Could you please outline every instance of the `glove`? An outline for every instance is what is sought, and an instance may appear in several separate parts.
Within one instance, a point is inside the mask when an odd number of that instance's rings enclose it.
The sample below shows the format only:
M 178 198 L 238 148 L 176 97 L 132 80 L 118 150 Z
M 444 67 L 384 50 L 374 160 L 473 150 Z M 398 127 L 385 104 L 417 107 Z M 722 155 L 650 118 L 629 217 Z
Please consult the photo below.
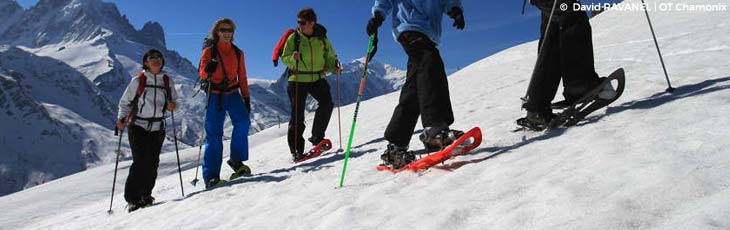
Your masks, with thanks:
M 384 20 L 383 16 L 378 12 L 375 12 L 374 17 L 369 20 L 366 28 L 366 32 L 368 36 L 369 36 L 376 33 L 378 29 L 382 24 Z
M 215 72 L 217 68 L 218 64 L 218 62 L 216 61 L 210 60 L 212 61 L 209 61 L 205 68 L 205 72 L 209 74 L 211 74 Z
M 465 23 L 462 9 L 458 7 L 454 7 L 446 14 L 454 20 L 453 26 L 458 29 L 461 30 L 463 30 L 465 26 Z
M 200 90 L 206 93 L 208 93 L 210 82 L 208 79 L 200 79 L 199 83 L 200 85 Z
M 250 97 L 243 97 L 247 110 L 250 114 L 251 111 L 251 108 Z

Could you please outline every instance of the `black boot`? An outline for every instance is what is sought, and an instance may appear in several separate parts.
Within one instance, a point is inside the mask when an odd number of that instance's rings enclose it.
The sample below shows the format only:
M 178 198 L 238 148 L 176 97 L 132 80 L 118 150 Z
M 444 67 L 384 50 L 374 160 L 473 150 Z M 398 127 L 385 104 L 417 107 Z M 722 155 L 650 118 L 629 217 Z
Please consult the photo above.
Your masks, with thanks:
M 545 129 L 550 127 L 551 121 L 557 116 L 551 112 L 532 112 L 528 111 L 526 117 L 517 120 L 517 124 L 526 128 L 537 131 L 541 131 Z
M 386 165 L 391 165 L 393 169 L 397 169 L 401 168 L 415 160 L 415 156 L 413 152 L 407 151 L 409 146 L 396 146 L 395 144 L 389 143 L 386 150 L 381 156 L 382 161 L 383 160 Z
M 128 202 L 127 208 L 128 212 L 132 212 L 137 210 L 145 206 L 144 202 L 141 200 L 133 202 Z
M 207 189 L 219 184 L 223 182 L 218 178 L 213 178 L 209 180 L 206 183 L 205 189 L 206 188 Z
M 227 164 L 230 166 L 234 172 L 229 178 L 229 180 L 232 180 L 237 178 L 241 176 L 251 176 L 251 169 L 240 161 L 227 160 Z
M 321 137 L 317 137 L 311 136 L 313 137 L 308 138 L 308 141 L 314 146 L 315 146 L 321 142 L 321 141 L 325 139 Z
M 427 151 L 431 152 L 440 150 L 448 146 L 464 134 L 464 132 L 459 130 L 452 130 L 447 127 L 440 130 L 435 130 L 431 127 L 426 127 L 419 137 Z
M 154 203 L 155 199 L 153 196 L 143 196 L 141 200 L 143 207 L 146 207 L 152 205 Z

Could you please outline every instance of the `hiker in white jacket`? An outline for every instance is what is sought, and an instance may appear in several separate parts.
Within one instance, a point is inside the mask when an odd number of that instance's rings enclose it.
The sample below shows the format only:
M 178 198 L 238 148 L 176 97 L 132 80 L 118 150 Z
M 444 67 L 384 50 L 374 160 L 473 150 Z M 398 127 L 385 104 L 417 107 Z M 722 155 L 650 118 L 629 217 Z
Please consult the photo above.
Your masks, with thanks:
M 152 49 L 143 54 L 143 71 L 131 80 L 119 102 L 117 129 L 123 129 L 129 125 L 128 134 L 133 160 L 125 186 L 125 198 L 128 203 L 128 211 L 132 211 L 151 205 L 155 199 L 151 195 L 156 179 L 160 152 L 165 136 L 165 120 L 166 111 L 172 111 L 176 109 L 177 94 L 172 81 L 162 70 L 164 66 L 164 59 L 160 51 Z

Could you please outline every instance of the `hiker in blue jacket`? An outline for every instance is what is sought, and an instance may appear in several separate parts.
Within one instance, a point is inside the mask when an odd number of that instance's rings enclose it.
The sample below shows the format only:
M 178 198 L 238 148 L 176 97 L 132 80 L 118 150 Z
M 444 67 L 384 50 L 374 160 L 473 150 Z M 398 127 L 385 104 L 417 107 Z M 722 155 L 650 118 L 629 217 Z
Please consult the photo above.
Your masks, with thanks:
M 384 135 L 389 142 L 385 153 L 380 156 L 386 165 L 390 165 L 394 168 L 400 168 L 415 160 L 413 153 L 408 151 L 408 145 L 420 114 L 424 130 L 419 137 L 427 149 L 431 151 L 446 147 L 464 133 L 462 131 L 449 129 L 449 126 L 454 123 L 454 118 L 449 94 L 448 83 L 443 61 L 436 46 L 440 43 L 442 15 L 446 14 L 454 20 L 453 26 L 462 31 L 465 25 L 461 0 L 434 0 L 430 1 L 408 0 L 376 0 L 372 10 L 373 17 L 369 21 L 366 28 L 367 35 L 375 34 L 387 15 L 391 15 L 393 19 L 393 36 L 402 46 L 408 56 L 408 65 L 406 82 L 402 87 L 399 101 Z

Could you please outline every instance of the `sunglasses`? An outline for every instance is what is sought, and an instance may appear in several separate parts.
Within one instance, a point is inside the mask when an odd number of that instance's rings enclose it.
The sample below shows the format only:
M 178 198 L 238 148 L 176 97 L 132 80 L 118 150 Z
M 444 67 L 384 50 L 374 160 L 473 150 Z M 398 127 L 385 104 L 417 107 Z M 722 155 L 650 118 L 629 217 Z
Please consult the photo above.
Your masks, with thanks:
M 234 29 L 232 28 L 220 28 L 219 27 L 218 32 L 225 33 L 233 33 L 234 31 Z
M 146 60 L 149 61 L 157 61 L 162 60 L 162 57 L 160 56 L 153 55 L 155 56 L 148 56 Z
M 303 20 L 299 20 L 297 21 L 298 25 L 303 25 L 301 26 L 306 25 L 307 21 Z

